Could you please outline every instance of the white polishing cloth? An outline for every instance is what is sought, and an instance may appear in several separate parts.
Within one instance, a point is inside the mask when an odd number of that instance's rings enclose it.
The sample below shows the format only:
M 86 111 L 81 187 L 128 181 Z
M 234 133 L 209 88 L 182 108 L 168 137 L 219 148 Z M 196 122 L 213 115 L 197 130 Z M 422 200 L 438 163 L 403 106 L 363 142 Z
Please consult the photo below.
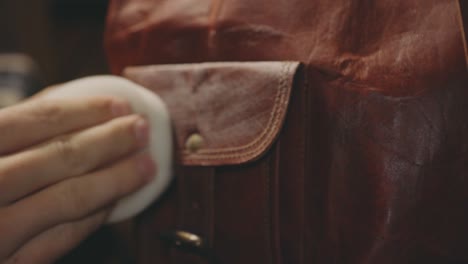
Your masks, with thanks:
M 134 216 L 142 211 L 161 195 L 168 186 L 172 178 L 172 139 L 171 124 L 169 114 L 165 105 L 158 95 L 126 79 L 119 77 L 107 75 L 78 79 L 64 84 L 46 94 L 45 97 L 52 98 L 80 98 L 96 96 L 113 96 L 125 99 L 129 102 L 134 112 L 145 115 L 148 119 L 150 127 L 150 136 L 149 151 L 157 166 L 156 174 L 152 181 L 136 192 L 126 197 L 119 201 L 111 213 L 108 219 L 109 223 L 121 221 Z

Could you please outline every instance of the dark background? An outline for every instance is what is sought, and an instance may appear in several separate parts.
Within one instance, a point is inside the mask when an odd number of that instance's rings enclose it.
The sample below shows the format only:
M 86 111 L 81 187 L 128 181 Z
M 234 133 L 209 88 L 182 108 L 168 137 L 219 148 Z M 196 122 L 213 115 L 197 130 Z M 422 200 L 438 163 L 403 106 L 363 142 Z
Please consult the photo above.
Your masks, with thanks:
M 107 5 L 108 0 L 0 0 L 0 53 L 11 52 L 18 52 L 25 53 L 33 58 L 39 66 L 41 76 L 43 80 L 43 85 L 51 85 L 87 75 L 100 74 L 108 72 L 102 43 Z

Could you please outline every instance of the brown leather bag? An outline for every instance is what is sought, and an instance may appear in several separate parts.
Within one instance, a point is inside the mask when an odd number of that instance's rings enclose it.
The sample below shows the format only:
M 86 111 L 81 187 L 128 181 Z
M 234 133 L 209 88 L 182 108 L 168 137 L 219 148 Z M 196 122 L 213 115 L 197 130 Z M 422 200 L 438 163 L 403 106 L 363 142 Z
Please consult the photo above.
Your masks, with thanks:
M 460 9 L 456 0 L 275 0 L 114 0 L 110 4 L 106 46 L 113 71 L 147 87 L 161 95 L 170 108 L 178 147 L 176 180 L 167 194 L 133 222 L 137 263 L 253 263 L 383 264 L 388 263 L 468 263 L 468 83 L 461 13 L 466 14 L 467 7 Z

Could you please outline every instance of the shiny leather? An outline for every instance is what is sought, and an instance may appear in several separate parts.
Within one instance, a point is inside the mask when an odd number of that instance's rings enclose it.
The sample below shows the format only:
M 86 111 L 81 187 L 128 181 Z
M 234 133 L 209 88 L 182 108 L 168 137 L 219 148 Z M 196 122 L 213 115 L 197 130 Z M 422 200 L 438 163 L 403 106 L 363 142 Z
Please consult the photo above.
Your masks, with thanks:
M 255 61 L 297 61 L 304 64 L 293 83 L 284 125 L 272 145 L 256 159 L 229 165 L 179 166 L 176 181 L 165 197 L 135 221 L 138 263 L 327 263 L 360 264 L 413 263 L 468 263 L 468 102 L 468 83 L 462 19 L 467 9 L 455 0 L 275 0 L 114 0 L 110 4 L 106 42 L 109 60 L 114 73 L 120 74 L 130 66 L 210 62 Z M 186 230 L 202 236 L 207 240 L 212 253 L 209 257 L 196 255 L 170 248 L 156 238 L 158 233 L 177 229 Z M 203 108 L 213 117 L 217 115 L 216 98 Z M 233 135 L 224 136 L 226 141 L 239 136 L 239 131 L 250 132 L 247 125 Z M 256 95 L 240 88 L 246 101 Z M 228 133 L 218 126 L 208 137 L 215 138 L 217 131 Z M 215 68 L 208 77 L 223 76 Z M 174 85 L 174 92 L 187 87 Z M 241 104 L 235 112 L 244 112 Z M 221 93 L 219 100 L 227 99 Z

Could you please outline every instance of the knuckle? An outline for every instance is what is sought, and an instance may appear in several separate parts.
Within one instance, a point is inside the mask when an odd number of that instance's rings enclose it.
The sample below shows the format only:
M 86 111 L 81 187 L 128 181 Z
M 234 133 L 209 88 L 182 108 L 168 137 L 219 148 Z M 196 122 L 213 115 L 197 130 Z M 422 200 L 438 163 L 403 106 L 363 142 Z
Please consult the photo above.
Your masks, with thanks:
M 77 172 L 81 171 L 84 161 L 84 157 L 85 158 L 79 150 L 79 147 L 75 143 L 73 139 L 69 136 L 63 136 L 65 137 L 60 137 L 53 142 L 53 147 L 58 156 L 63 163 L 69 170 L 71 172 Z
M 45 101 L 41 101 L 37 111 L 35 111 L 34 118 L 35 118 L 41 123 L 47 125 L 56 125 L 61 124 L 64 120 L 64 110 L 62 106 L 55 100 L 43 100 Z

